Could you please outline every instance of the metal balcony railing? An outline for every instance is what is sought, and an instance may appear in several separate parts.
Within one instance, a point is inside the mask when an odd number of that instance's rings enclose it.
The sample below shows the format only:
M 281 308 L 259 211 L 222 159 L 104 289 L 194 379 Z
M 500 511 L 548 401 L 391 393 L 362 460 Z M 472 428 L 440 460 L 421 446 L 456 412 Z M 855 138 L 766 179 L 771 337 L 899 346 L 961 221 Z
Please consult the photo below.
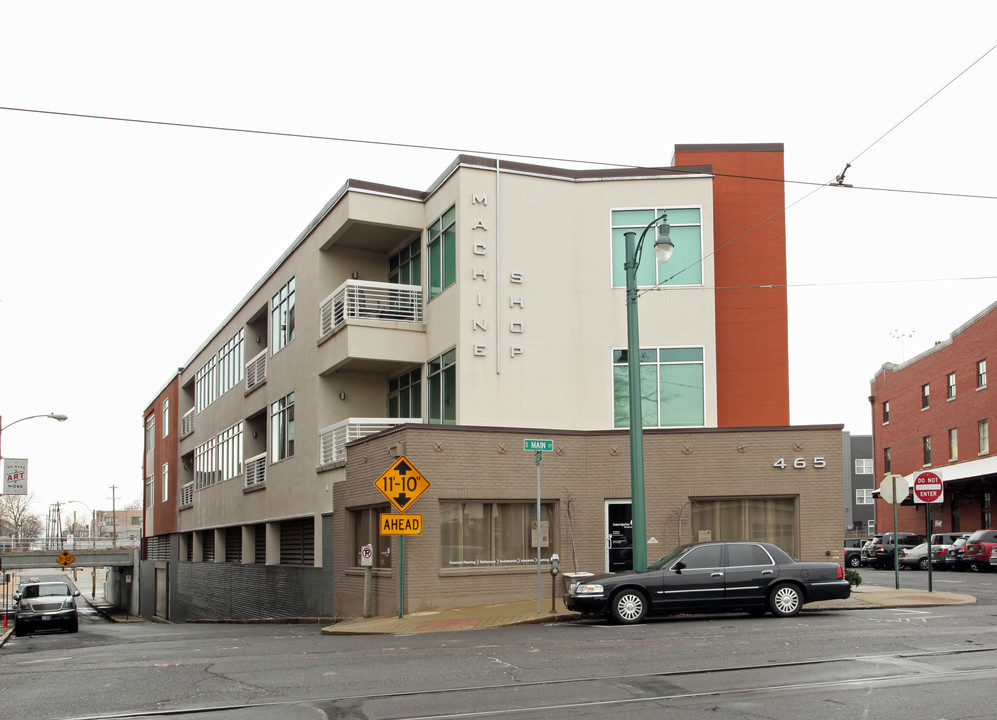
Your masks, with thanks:
M 246 488 L 251 488 L 266 482 L 266 463 L 267 453 L 265 452 L 245 460 L 245 470 L 244 475 Z
M 193 506 L 194 498 L 194 482 L 190 482 L 180 487 L 178 502 L 178 508 L 181 509 Z
M 267 350 L 265 347 L 258 355 L 246 363 L 245 369 L 246 387 L 246 393 L 264 382 L 267 376 Z
M 351 320 L 358 319 L 418 323 L 422 323 L 422 290 L 421 286 L 353 280 L 348 280 L 320 303 L 320 338 L 326 337 Z
M 194 423 L 195 409 L 193 408 L 182 416 L 180 430 L 180 437 L 182 438 L 194 432 Z
M 353 441 L 400 424 L 421 423 L 421 418 L 348 418 L 320 431 L 319 445 L 320 449 L 320 465 L 326 465 L 336 462 L 346 460 L 346 444 Z

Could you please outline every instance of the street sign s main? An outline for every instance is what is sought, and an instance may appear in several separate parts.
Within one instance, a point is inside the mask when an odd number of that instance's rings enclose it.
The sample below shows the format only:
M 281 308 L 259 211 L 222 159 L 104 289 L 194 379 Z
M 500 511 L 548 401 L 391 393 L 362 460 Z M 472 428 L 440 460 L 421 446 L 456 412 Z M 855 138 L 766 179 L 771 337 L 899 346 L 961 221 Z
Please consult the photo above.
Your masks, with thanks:
M 408 460 L 405 456 L 400 456 L 374 484 L 377 488 L 399 512 L 404 513 L 430 486 L 429 482 Z
M 549 439 L 524 439 L 523 444 L 523 451 L 546 452 L 553 452 L 553 441 Z

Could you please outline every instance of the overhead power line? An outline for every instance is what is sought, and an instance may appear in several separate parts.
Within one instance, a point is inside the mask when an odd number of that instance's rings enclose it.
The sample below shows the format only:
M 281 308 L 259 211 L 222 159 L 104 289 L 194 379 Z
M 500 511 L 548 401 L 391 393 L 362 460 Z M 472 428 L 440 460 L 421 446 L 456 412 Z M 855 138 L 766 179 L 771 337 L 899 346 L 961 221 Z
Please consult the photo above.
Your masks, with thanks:
M 599 161 L 462 148 L 421 144 L 269 130 L 145 119 L 6 106 L 0 106 L 0 111 L 16 112 L 74 118 L 223 132 L 368 145 L 387 147 L 485 155 L 548 162 L 568 163 L 613 168 L 641 169 L 647 166 Z M 869 186 L 847 186 L 853 189 L 880 192 L 889 192 L 977 199 L 997 200 L 997 196 Z M 757 181 L 809 186 L 820 188 L 834 183 L 792 180 L 787 179 L 713 172 L 713 176 Z M 684 171 L 680 168 L 671 168 L 677 173 L 701 174 L 701 171 Z

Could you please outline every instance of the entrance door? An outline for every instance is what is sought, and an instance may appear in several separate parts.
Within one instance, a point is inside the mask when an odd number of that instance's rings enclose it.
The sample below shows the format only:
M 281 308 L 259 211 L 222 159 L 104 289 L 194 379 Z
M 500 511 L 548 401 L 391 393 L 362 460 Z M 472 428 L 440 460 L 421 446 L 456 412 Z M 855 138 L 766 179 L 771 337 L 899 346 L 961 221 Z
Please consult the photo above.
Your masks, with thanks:
M 632 516 L 630 500 L 611 501 L 606 501 L 606 571 L 611 572 L 620 572 L 633 570 L 632 545 Z

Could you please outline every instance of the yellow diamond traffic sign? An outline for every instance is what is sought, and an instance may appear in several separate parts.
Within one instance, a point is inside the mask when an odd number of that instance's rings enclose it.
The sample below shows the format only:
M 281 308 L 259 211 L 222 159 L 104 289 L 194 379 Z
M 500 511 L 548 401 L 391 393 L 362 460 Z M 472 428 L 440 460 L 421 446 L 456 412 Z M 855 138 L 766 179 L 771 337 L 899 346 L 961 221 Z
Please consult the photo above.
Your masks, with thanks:
M 427 479 L 409 462 L 405 456 L 400 456 L 374 484 L 377 488 L 399 512 L 403 513 L 431 486 Z
M 56 559 L 64 568 L 69 566 L 75 561 L 75 557 L 69 552 L 64 550 Z

